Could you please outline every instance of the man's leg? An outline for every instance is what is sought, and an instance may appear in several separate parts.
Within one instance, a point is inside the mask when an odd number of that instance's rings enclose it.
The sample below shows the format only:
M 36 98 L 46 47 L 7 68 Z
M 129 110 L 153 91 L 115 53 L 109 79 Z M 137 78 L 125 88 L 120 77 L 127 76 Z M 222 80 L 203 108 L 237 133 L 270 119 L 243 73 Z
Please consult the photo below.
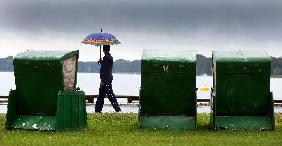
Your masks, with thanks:
M 105 94 L 106 94 L 105 91 L 106 87 L 105 89 L 105 84 L 100 84 L 99 93 L 99 95 L 98 95 L 95 107 L 95 112 L 101 113 L 99 112 L 101 112 L 103 107 Z
M 109 83 L 106 85 L 106 93 L 108 98 L 116 112 L 120 112 L 121 110 L 119 106 L 114 93 L 113 94 L 112 85 L 113 84 Z

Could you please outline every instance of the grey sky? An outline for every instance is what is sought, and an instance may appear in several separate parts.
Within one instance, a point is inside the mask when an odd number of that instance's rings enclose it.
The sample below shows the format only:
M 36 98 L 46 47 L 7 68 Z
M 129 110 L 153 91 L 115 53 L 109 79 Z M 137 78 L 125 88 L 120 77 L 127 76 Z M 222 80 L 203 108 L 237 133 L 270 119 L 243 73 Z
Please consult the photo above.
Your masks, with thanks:
M 194 49 L 203 54 L 208 55 L 214 50 L 228 49 L 249 50 L 265 50 L 272 55 L 277 56 L 282 56 L 282 15 L 282 1 L 278 0 L 187 0 L 144 0 L 140 1 L 124 0 L 59 0 L 0 0 L 0 47 L 1 51 L 0 57 L 2 57 L 28 49 L 80 49 L 82 60 L 95 60 L 97 50 L 91 46 L 82 45 L 80 42 L 87 34 L 98 31 L 102 26 L 104 31 L 113 33 L 122 43 L 122 45 L 114 46 L 112 50 L 116 58 L 133 59 L 139 59 L 142 53 L 142 49 L 150 48 L 163 49 Z

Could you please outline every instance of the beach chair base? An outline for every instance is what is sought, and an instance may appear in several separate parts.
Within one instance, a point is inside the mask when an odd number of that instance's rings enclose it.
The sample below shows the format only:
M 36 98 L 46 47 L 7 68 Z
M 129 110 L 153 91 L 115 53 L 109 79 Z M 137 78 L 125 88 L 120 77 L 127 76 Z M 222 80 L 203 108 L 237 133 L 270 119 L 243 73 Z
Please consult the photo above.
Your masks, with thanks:
M 196 129 L 196 117 L 192 116 L 178 115 L 153 115 L 149 116 L 140 116 L 139 119 L 139 125 L 141 128 L 158 129 Z

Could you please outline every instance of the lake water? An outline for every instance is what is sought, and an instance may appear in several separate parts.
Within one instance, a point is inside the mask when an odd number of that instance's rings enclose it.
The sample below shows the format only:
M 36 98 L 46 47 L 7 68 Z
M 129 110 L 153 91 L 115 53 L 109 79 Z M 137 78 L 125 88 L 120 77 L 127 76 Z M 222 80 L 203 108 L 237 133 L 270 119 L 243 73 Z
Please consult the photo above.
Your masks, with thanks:
M 133 95 L 138 96 L 141 83 L 141 74 L 114 74 L 113 87 L 114 93 L 117 95 Z M 77 87 L 80 87 L 80 89 L 85 91 L 85 93 L 90 95 L 93 94 L 98 94 L 99 85 L 100 81 L 98 73 L 78 73 Z M 13 72 L 0 72 L 0 95 L 4 96 L 8 96 L 10 89 L 15 89 L 15 84 Z M 271 91 L 273 91 L 274 99 L 282 99 L 282 92 L 281 88 L 282 82 L 282 78 L 272 78 L 270 83 L 271 87 Z M 197 88 L 208 86 L 210 88 L 212 85 L 212 76 L 197 76 L 196 84 Z M 197 98 L 201 99 L 205 99 L 210 98 L 210 91 L 206 91 L 198 90 L 197 94 Z M 138 112 L 138 104 L 134 104 L 129 106 L 124 107 L 126 112 Z M 105 105 L 103 109 L 104 112 L 113 112 L 112 106 Z M 210 107 L 201 107 L 197 107 L 199 112 L 208 112 Z M 87 111 L 90 112 L 94 111 L 94 105 L 87 105 Z M 118 103 L 125 104 L 127 101 L 127 99 L 118 99 Z M 2 105 L 0 108 L 0 112 L 5 112 L 6 108 Z M 109 105 L 109 102 L 106 98 L 105 103 Z M 280 109 L 276 109 L 276 111 L 279 110 Z

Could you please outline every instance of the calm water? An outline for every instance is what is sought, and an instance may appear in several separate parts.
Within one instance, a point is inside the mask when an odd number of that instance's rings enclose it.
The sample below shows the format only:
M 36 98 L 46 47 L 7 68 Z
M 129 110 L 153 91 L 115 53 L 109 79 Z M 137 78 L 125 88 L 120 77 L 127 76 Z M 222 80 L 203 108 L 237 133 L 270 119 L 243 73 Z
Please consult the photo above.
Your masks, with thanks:
M 113 87 L 115 94 L 120 95 L 138 95 L 141 82 L 140 74 L 114 74 Z M 78 80 L 77 86 L 79 87 L 87 93 L 85 94 L 98 94 L 99 85 L 100 81 L 98 73 L 78 73 Z M 14 76 L 12 72 L 0 72 L 0 95 L 8 95 L 10 89 L 15 89 Z M 282 78 L 271 78 L 271 91 L 273 91 L 274 97 L 274 99 L 282 99 Z M 197 88 L 205 87 L 206 86 L 211 87 L 212 85 L 212 77 L 210 76 L 197 76 Z M 209 98 L 210 94 L 209 91 L 206 91 L 198 90 L 197 94 L 198 98 Z
M 140 74 L 114 74 L 113 87 L 115 94 L 120 95 L 138 95 L 141 82 Z M 99 85 L 100 81 L 98 73 L 78 73 L 78 81 L 77 85 L 80 89 L 85 91 L 86 94 L 98 94 Z M 7 96 L 10 89 L 15 89 L 14 78 L 13 72 L 0 72 L 0 95 Z M 271 78 L 271 89 L 274 95 L 274 99 L 282 99 L 282 92 L 281 88 L 282 82 L 282 78 Z M 206 86 L 210 88 L 212 85 L 212 76 L 197 76 L 197 85 L 196 83 L 197 88 L 205 87 Z M 210 94 L 210 91 L 206 91 L 198 90 L 197 95 L 198 98 L 209 98 Z M 129 112 L 138 112 L 138 105 L 137 105 L 126 106 L 124 111 Z M 209 112 L 209 107 L 198 107 L 198 112 Z M 113 110 L 111 106 L 106 105 L 103 110 L 105 112 L 112 112 Z M 87 106 L 87 112 L 94 112 L 94 105 Z M 119 103 L 123 104 L 128 101 L 125 99 L 118 99 Z M 7 107 L 0 106 L 0 112 L 5 112 Z M 105 103 L 110 103 L 106 98 Z M 276 111 L 279 110 L 280 109 L 276 109 Z

